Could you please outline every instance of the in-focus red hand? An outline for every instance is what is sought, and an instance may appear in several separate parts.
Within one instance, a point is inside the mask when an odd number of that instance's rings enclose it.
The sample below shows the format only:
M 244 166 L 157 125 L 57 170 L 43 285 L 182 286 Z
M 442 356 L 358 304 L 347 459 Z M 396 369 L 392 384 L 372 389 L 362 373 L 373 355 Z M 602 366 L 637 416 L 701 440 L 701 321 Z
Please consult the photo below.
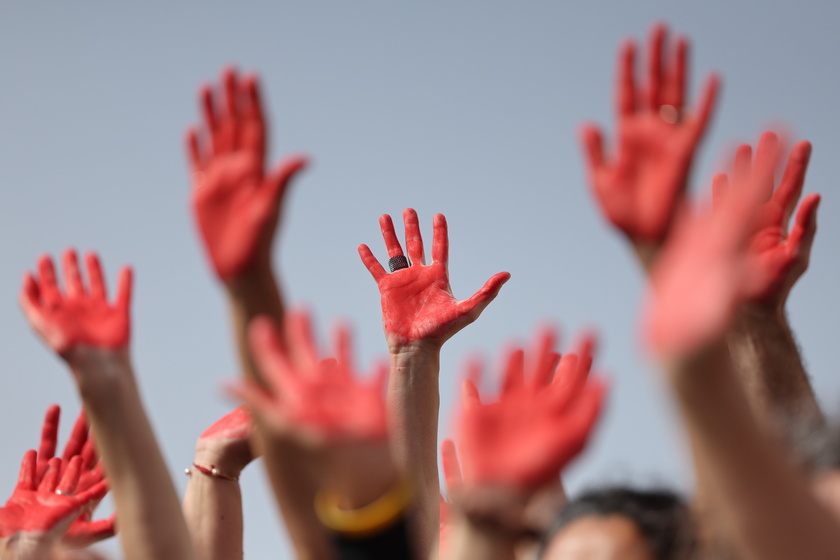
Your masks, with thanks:
M 18 532 L 43 534 L 48 533 L 59 539 L 75 519 L 87 508 L 93 507 L 107 492 L 107 484 L 104 480 L 83 491 L 77 491 L 82 460 L 80 456 L 75 456 L 62 474 L 62 460 L 55 457 L 51 459 L 43 478 L 40 482 L 36 480 L 36 452 L 32 450 L 26 453 L 22 461 L 19 479 L 16 488 L 4 507 L 0 509 L 0 537 L 4 538 Z
M 760 183 L 762 202 L 752 228 L 748 256 L 753 263 L 749 266 L 754 275 L 749 292 L 743 295 L 749 300 L 774 307 L 783 305 L 793 285 L 808 267 L 812 245 L 816 231 L 816 214 L 821 197 L 817 194 L 809 194 L 804 198 L 796 215 L 793 228 L 788 233 L 788 225 L 801 195 L 812 146 L 806 141 L 800 141 L 792 148 L 781 181 L 774 187 L 774 177 L 772 173 L 754 177 Z M 746 143 L 737 149 L 732 176 L 737 184 L 749 181 L 755 170 L 767 170 L 770 164 L 765 160 L 778 150 L 779 138 L 772 132 L 765 132 L 760 139 L 753 165 L 752 150 Z M 714 178 L 713 191 L 716 206 L 729 188 L 729 177 L 725 174 L 719 174 Z
M 448 274 L 448 258 L 449 244 L 446 218 L 441 214 L 435 214 L 432 250 L 432 263 L 426 266 L 423 245 L 416 211 L 409 208 L 403 212 L 406 235 L 406 246 L 409 266 L 388 274 L 374 256 L 367 245 L 360 245 L 358 249 L 363 262 L 377 283 L 380 292 L 384 327 L 390 350 L 394 352 L 400 348 L 416 341 L 427 341 L 440 345 L 464 327 L 476 320 L 483 310 L 497 295 L 502 286 L 511 276 L 505 271 L 492 276 L 479 291 L 466 300 L 458 301 L 452 294 Z M 379 220 L 389 258 L 402 257 L 403 253 L 390 216 L 384 214 Z
M 122 349 L 128 346 L 130 332 L 129 309 L 131 293 L 132 273 L 130 268 L 124 267 L 120 272 L 117 297 L 113 304 L 108 302 L 105 283 L 99 259 L 95 253 L 88 253 L 85 258 L 87 266 L 89 288 L 85 288 L 79 269 L 77 256 L 74 250 L 69 249 L 62 255 L 65 280 L 65 293 L 60 292 L 52 260 L 49 256 L 42 256 L 38 262 L 38 279 L 26 272 L 19 300 L 28 320 L 34 329 L 56 353 L 66 358 L 69 352 L 78 345 L 107 349 Z
M 287 313 L 285 325 L 289 347 L 296 348 L 297 361 L 284 349 L 277 329 L 271 319 L 264 317 L 256 318 L 249 327 L 249 340 L 255 357 L 268 387 L 264 388 L 249 379 L 229 388 L 234 395 L 248 404 L 264 420 L 281 432 L 291 433 L 300 441 L 311 446 L 345 442 L 381 441 L 387 439 L 387 425 L 384 398 L 384 388 L 387 381 L 387 367 L 383 364 L 376 367 L 373 379 L 366 381 L 360 380 L 353 366 L 349 330 L 343 326 L 337 329 L 334 350 L 335 358 L 321 360 L 313 338 L 308 315 L 300 311 Z
M 215 96 L 209 85 L 201 89 L 201 99 L 204 120 L 202 128 L 188 128 L 188 150 L 193 180 L 192 207 L 204 244 L 217 275 L 224 281 L 231 281 L 256 265 L 269 265 L 271 246 L 286 188 L 295 174 L 307 164 L 303 156 L 289 156 L 270 171 L 265 170 L 267 127 L 259 93 L 258 81 L 255 76 L 238 78 L 234 69 L 227 69 L 223 74 L 219 91 Z
M 762 156 L 751 171 L 734 177 L 730 188 L 718 188 L 714 211 L 709 204 L 684 209 L 651 274 L 651 290 L 644 310 L 642 331 L 651 350 L 664 359 L 687 358 L 724 334 L 738 305 L 759 291 L 767 277 L 762 260 L 752 257 L 750 243 L 767 189 L 767 181 L 761 178 L 772 177 L 782 151 L 779 141 L 765 144 Z
M 87 490 L 106 480 L 102 464 L 98 457 L 83 410 L 77 418 L 61 457 L 59 477 L 63 477 L 75 457 L 80 457 L 79 476 L 75 491 L 79 493 Z M 109 538 L 115 534 L 115 515 L 99 520 L 92 520 L 92 514 L 97 504 L 92 502 L 72 523 L 62 537 L 62 542 L 73 547 L 85 547 L 104 539 Z M 44 478 L 49 465 L 55 454 L 60 416 L 60 407 L 52 404 L 47 410 L 42 428 L 41 439 L 36 461 L 35 484 L 37 487 Z
M 581 130 L 581 139 L 587 158 L 590 184 L 604 215 L 634 243 L 656 247 L 662 243 L 685 191 L 693 157 L 705 132 L 714 107 L 719 80 L 714 74 L 708 78 L 698 108 L 690 113 L 685 110 L 686 96 L 688 41 L 678 37 L 674 54 L 667 55 L 665 25 L 657 24 L 651 32 L 648 66 L 648 83 L 643 86 L 636 84 L 635 67 L 636 44 L 631 40 L 626 42 L 620 52 L 617 90 L 618 126 L 615 153 L 610 157 L 605 156 L 602 134 L 598 127 L 587 123 Z
M 582 451 L 598 417 L 605 392 L 605 386 L 601 381 L 589 379 L 594 338 L 590 335 L 583 338 L 576 353 L 565 356 L 552 374 L 552 370 L 557 358 L 552 348 L 556 335 L 549 329 L 545 329 L 536 336 L 537 357 L 530 362 L 538 365 L 532 369 L 533 375 L 526 379 L 524 374 L 525 358 L 523 350 L 517 348 L 508 356 L 504 381 L 498 402 L 485 405 L 481 404 L 476 386 L 470 379 L 478 379 L 481 367 L 472 363 L 464 389 L 464 407 L 459 424 L 459 439 L 465 486 L 498 486 L 516 489 L 534 489 L 556 478 L 564 466 Z

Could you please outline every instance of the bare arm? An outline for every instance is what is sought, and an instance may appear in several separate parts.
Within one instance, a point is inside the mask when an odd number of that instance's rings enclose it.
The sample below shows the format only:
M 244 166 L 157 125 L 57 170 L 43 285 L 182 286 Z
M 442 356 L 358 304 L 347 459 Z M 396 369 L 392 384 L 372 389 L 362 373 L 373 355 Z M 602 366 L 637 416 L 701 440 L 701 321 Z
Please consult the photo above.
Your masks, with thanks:
M 254 318 L 261 315 L 272 318 L 280 328 L 283 324 L 284 302 L 272 269 L 272 251 L 274 238 L 282 210 L 283 195 L 292 178 L 307 163 L 303 157 L 289 157 L 272 170 L 265 170 L 267 126 L 255 77 L 240 78 L 230 69 L 224 73 L 217 95 L 208 87 L 202 90 L 203 127 L 189 130 L 188 149 L 194 182 L 192 204 L 206 252 L 217 276 L 226 287 L 232 327 L 243 376 L 261 383 L 261 375 L 254 363 L 247 340 L 247 325 Z M 282 515 L 299 558 L 326 558 L 330 554 L 320 546 L 324 539 L 312 507 L 315 489 L 309 474 L 299 461 L 301 451 L 295 444 L 275 438 L 265 439 L 264 428 L 256 419 L 255 446 L 263 450 L 265 465 Z
M 395 462 L 410 478 L 417 492 L 413 521 L 415 536 L 422 545 L 421 556 L 426 558 L 439 530 L 439 484 L 436 455 L 439 408 L 438 382 L 441 347 L 445 341 L 476 319 L 510 277 L 509 273 L 499 273 L 490 278 L 478 292 L 466 300 L 457 301 L 452 294 L 448 276 L 448 230 L 444 215 L 435 214 L 431 264 L 426 265 L 424 251 L 417 214 L 413 209 L 406 209 L 403 214 L 406 234 L 406 260 L 389 215 L 380 217 L 380 225 L 389 258 L 404 261 L 394 266 L 391 274 L 386 273 L 367 245 L 360 245 L 359 252 L 362 260 L 377 283 L 381 297 L 383 324 L 391 359 L 391 372 L 388 389 L 388 402 Z
M 120 539 L 127 560 L 189 559 L 195 556 L 172 482 L 143 407 L 128 355 L 131 270 L 125 269 L 121 272 L 117 298 L 113 305 L 107 301 L 103 275 L 97 256 L 91 253 L 87 255 L 88 287 L 83 284 L 75 252 L 69 250 L 63 257 L 66 294 L 60 293 L 51 259 L 43 256 L 39 262 L 39 280 L 27 275 L 20 300 L 30 323 L 52 349 L 65 359 L 73 373 L 109 479 L 120 521 Z

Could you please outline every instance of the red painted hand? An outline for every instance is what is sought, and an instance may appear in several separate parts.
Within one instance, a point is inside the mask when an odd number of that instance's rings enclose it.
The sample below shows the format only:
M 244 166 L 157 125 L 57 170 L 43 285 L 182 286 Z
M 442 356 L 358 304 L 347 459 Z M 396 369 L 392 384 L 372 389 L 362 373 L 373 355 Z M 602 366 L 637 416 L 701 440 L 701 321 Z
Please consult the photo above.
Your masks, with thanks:
M 748 300 L 772 306 L 782 306 L 794 284 L 808 267 L 810 253 L 816 230 L 816 214 L 820 199 L 819 194 L 810 194 L 804 198 L 797 213 L 793 228 L 788 233 L 788 224 L 801 195 L 811 151 L 810 143 L 802 141 L 795 145 L 791 151 L 781 181 L 774 189 L 773 173 L 755 177 L 760 182 L 762 202 L 752 229 L 748 256 L 754 262 L 749 266 L 755 275 L 749 292 L 744 294 Z M 738 148 L 732 173 L 734 180 L 742 184 L 748 181 L 753 174 L 752 149 L 745 143 Z M 769 164 L 764 161 L 776 151 L 779 140 L 773 132 L 765 132 L 759 142 L 754 164 L 756 169 L 766 170 Z M 716 206 L 729 188 L 729 176 L 720 173 L 715 179 L 713 192 Z
M 62 454 L 59 477 L 63 477 L 75 457 L 80 457 L 79 478 L 75 488 L 77 493 L 85 491 L 105 480 L 104 471 L 95 449 L 83 410 L 78 416 Z M 73 522 L 62 538 L 63 543 L 76 547 L 85 547 L 104 539 L 109 538 L 115 534 L 115 517 L 92 521 L 91 516 L 96 504 L 92 503 Z M 38 486 L 44 478 L 49 465 L 55 454 L 60 416 L 60 407 L 52 404 L 47 410 L 44 421 L 36 464 L 35 485 Z
M 531 376 L 524 377 L 525 359 L 523 350 L 514 350 L 508 357 L 504 382 L 498 402 L 486 405 L 481 404 L 476 384 L 468 380 L 464 382 L 464 408 L 459 425 L 459 438 L 465 485 L 474 486 L 496 485 L 517 489 L 533 489 L 546 483 L 557 476 L 564 466 L 582 451 L 598 418 L 605 391 L 604 383 L 588 377 L 591 364 L 591 352 L 594 342 L 591 336 L 584 337 L 576 354 L 564 356 L 556 370 L 557 356 L 552 350 L 555 334 L 547 328 L 536 337 L 537 355 L 532 359 Z M 481 367 L 473 363 L 467 379 L 478 379 Z
M 345 327 L 338 328 L 334 347 L 335 358 L 321 360 L 311 332 L 308 314 L 301 312 L 287 313 L 285 327 L 290 347 L 297 348 L 299 362 L 293 362 L 290 354 L 284 349 L 276 328 L 271 320 L 265 317 L 254 319 L 249 329 L 249 337 L 252 350 L 268 387 L 262 388 L 249 379 L 230 388 L 234 396 L 246 402 L 265 421 L 282 433 L 290 433 L 303 443 L 315 447 L 333 443 L 350 442 L 382 441 L 388 436 L 384 398 L 384 388 L 387 381 L 387 368 L 384 364 L 377 367 L 371 381 L 360 381 L 353 367 L 349 330 Z
M 636 244 L 658 245 L 662 243 L 685 190 L 693 158 L 713 111 L 719 80 L 714 74 L 708 79 L 697 112 L 690 114 L 684 113 L 688 49 L 688 42 L 683 38 L 678 38 L 673 61 L 665 61 L 666 27 L 660 24 L 654 27 L 650 37 L 649 81 L 645 87 L 637 87 L 634 76 L 635 42 L 627 41 L 620 52 L 617 95 L 618 111 L 618 135 L 615 155 L 609 160 L 604 153 L 602 134 L 598 127 L 588 124 L 581 128 L 581 139 L 587 156 L 589 177 L 593 192 L 606 218 Z
M 188 150 L 193 178 L 192 206 L 204 244 L 217 275 L 224 281 L 230 281 L 257 265 L 269 265 L 271 246 L 286 188 L 294 175 L 306 165 L 306 159 L 301 156 L 293 156 L 281 161 L 275 169 L 266 174 L 265 165 L 267 126 L 260 99 L 257 78 L 253 76 L 238 80 L 234 69 L 228 69 L 222 74 L 222 100 L 215 99 L 210 86 L 200 90 L 204 116 L 203 131 L 193 127 L 188 130 Z
M 406 234 L 406 245 L 410 266 L 387 274 L 367 245 L 360 245 L 358 250 L 363 262 L 377 283 L 380 290 L 384 329 L 391 353 L 414 341 L 427 341 L 440 345 L 460 330 L 477 319 L 486 306 L 496 297 L 503 284 L 511 277 L 507 272 L 499 273 L 490 278 L 479 291 L 466 300 L 458 301 L 452 294 L 448 274 L 448 256 L 449 244 L 446 220 L 442 214 L 434 215 L 434 233 L 432 247 L 432 262 L 428 267 L 425 263 L 424 250 L 417 215 L 413 209 L 407 209 L 403 212 Z M 394 230 L 390 216 L 384 214 L 379 220 L 389 258 L 401 256 L 403 252 Z
M 63 255 L 65 282 L 65 294 L 60 293 L 52 260 L 47 256 L 42 256 L 38 261 L 39 276 L 37 280 L 27 272 L 24 278 L 24 284 L 19 299 L 21 305 L 28 320 L 34 329 L 56 353 L 66 358 L 69 352 L 78 346 L 86 346 L 109 349 L 122 349 L 128 346 L 130 329 L 129 313 L 132 279 L 131 268 L 124 267 L 120 273 L 117 298 L 113 304 L 108 303 L 105 284 L 99 260 L 95 253 L 86 254 L 89 288 L 85 289 L 81 276 L 75 251 L 69 248 Z
M 766 177 L 771 177 L 779 159 L 781 148 L 778 142 L 764 144 L 764 152 L 751 173 L 739 173 L 734 179 L 731 188 L 719 188 L 714 211 L 708 206 L 686 209 L 679 217 L 651 275 L 652 287 L 644 312 L 642 331 L 651 350 L 664 359 L 686 358 L 724 334 L 738 305 L 756 293 L 767 277 L 762 260 L 751 256 L 750 241 L 760 214 L 762 200 L 766 199 Z
M 223 472 L 229 475 L 238 475 L 256 456 L 252 449 L 250 442 L 250 435 L 252 431 L 252 423 L 250 414 L 244 405 L 238 407 L 218 420 L 203 432 L 196 443 L 196 463 L 210 468 L 217 467 Z
M 0 509 L 0 537 L 5 538 L 17 532 L 47 534 L 54 538 L 60 538 L 71 524 L 85 509 L 94 506 L 107 492 L 107 484 L 104 480 L 86 490 L 77 492 L 82 459 L 78 456 L 74 457 L 61 476 L 62 460 L 58 458 L 52 458 L 41 482 L 36 480 L 36 452 L 32 450 L 24 454 L 19 479 L 16 488 L 4 507 Z

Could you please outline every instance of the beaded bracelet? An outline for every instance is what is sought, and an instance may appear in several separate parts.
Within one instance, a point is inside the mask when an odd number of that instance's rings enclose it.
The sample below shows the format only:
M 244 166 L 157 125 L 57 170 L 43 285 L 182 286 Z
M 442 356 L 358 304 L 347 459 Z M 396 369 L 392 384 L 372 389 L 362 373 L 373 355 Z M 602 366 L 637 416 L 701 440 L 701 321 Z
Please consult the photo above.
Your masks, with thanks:
M 218 470 L 215 465 L 211 465 L 209 469 L 193 462 L 192 467 L 199 472 L 207 476 L 218 478 L 235 482 L 238 482 L 240 476 L 236 476 L 225 474 Z M 188 468 L 185 471 L 185 475 L 192 476 L 192 469 Z

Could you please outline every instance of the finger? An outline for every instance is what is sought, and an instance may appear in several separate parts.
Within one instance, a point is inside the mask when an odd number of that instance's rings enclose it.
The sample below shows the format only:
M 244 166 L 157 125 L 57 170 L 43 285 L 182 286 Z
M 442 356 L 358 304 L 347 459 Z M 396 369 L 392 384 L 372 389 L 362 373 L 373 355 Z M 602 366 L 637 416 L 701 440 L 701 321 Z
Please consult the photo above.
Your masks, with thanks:
M 42 300 L 47 307 L 51 307 L 56 305 L 61 301 L 62 297 L 58 285 L 52 259 L 47 255 L 42 255 L 38 261 L 38 270 L 40 282 L 40 291 Z
M 272 319 L 265 316 L 261 316 L 252 320 L 248 328 L 248 341 L 263 381 L 275 389 L 281 371 L 289 368 L 289 357 L 282 340 Z M 291 338 L 289 343 L 293 344 Z
M 243 115 L 248 118 L 254 120 L 263 121 L 264 117 L 263 111 L 258 76 L 251 74 L 244 77 L 243 83 L 246 94 Z
M 766 131 L 761 135 L 756 152 L 753 170 L 753 180 L 758 182 L 756 186 L 758 188 L 757 195 L 762 203 L 766 202 L 772 197 L 774 186 L 774 175 L 778 162 L 778 157 L 780 150 L 780 144 L 778 136 L 774 132 Z
M 74 249 L 68 248 L 62 255 L 64 280 L 68 296 L 73 297 L 83 297 L 85 294 L 84 286 L 79 268 L 77 254 Z
M 88 438 L 88 433 L 89 429 L 85 417 L 84 410 L 82 410 L 75 421 L 71 434 L 65 446 L 62 456 L 62 460 L 66 463 L 70 461 L 73 456 L 81 455 Z
M 744 189 L 749 182 L 752 174 L 752 147 L 748 144 L 740 144 L 736 150 L 735 159 L 732 174 L 732 185 L 737 189 Z
M 586 124 L 581 127 L 580 132 L 580 138 L 584 151 L 590 175 L 600 168 L 604 165 L 603 138 L 599 128 L 590 124 Z
M 352 374 L 354 365 L 354 359 L 352 353 L 352 348 L 350 331 L 347 325 L 339 323 L 335 328 L 334 341 L 335 356 L 339 366 L 337 369 L 345 379 L 352 378 Z
M 524 353 L 522 349 L 514 349 L 508 356 L 506 369 L 501 390 L 501 397 L 509 396 L 522 390 L 524 386 Z
M 84 456 L 82 459 L 82 470 L 76 490 L 78 493 L 86 490 L 105 478 L 104 471 L 104 467 L 101 461 L 96 464 L 91 470 L 86 465 Z
M 205 84 L 200 91 L 200 103 L 202 108 L 205 125 L 211 136 L 214 136 L 216 131 L 218 128 L 218 119 L 214 105 L 212 86 Z
M 60 420 L 60 407 L 54 404 L 49 406 L 46 412 L 42 427 L 41 436 L 38 453 L 38 461 L 39 465 L 43 465 L 42 470 L 46 468 L 48 461 L 54 457 L 57 444 L 58 429 Z
M 670 86 L 671 97 L 666 102 L 674 106 L 681 111 L 685 103 L 685 93 L 688 89 L 687 79 L 688 57 L 689 48 L 688 41 L 685 37 L 681 36 L 677 40 L 675 61 L 673 70 L 669 73 L 671 77 L 671 88 Z
M 618 112 L 620 116 L 630 116 L 636 111 L 636 99 L 637 95 L 636 90 L 634 73 L 636 46 L 634 40 L 626 40 L 622 46 L 620 51 L 618 73 L 618 93 L 617 98 Z
M 706 82 L 701 97 L 696 115 L 692 120 L 692 138 L 695 143 L 699 142 L 705 133 L 712 116 L 720 87 L 720 77 L 716 74 L 711 74 Z
M 575 352 L 578 358 L 577 367 L 577 373 L 578 377 L 584 380 L 588 378 L 593 362 L 593 357 L 596 350 L 597 338 L 593 332 L 584 332 L 575 346 Z
M 319 353 L 313 330 L 311 316 L 303 309 L 298 308 L 287 313 L 284 334 L 288 342 L 288 346 L 294 360 L 288 360 L 288 367 L 295 366 L 304 369 L 314 367 L 320 360 Z
M 27 490 L 31 491 L 36 489 L 36 470 L 37 454 L 35 450 L 28 450 L 24 455 L 21 462 L 18 480 L 16 487 L 19 490 Z
M 443 214 L 438 213 L 434 215 L 433 222 L 432 262 L 440 263 L 448 267 L 449 246 L 448 227 L 446 219 Z
M 186 134 L 186 144 L 188 157 L 191 171 L 193 174 L 200 173 L 204 167 L 204 159 L 200 145 L 198 132 L 195 127 L 188 127 Z
M 557 340 L 556 331 L 550 327 L 545 327 L 538 332 L 536 336 L 531 350 L 529 353 L 531 365 L 528 369 L 532 372 L 531 379 L 531 386 L 538 388 L 547 385 L 552 379 L 555 363 L 559 356 L 552 351 L 556 344 Z
M 648 106 L 651 111 L 658 111 L 661 104 L 662 85 L 662 58 L 663 50 L 666 38 L 666 29 L 664 25 L 660 23 L 655 25 L 650 34 L 649 47 L 648 86 Z
M 107 300 L 107 291 L 100 261 L 97 254 L 93 252 L 88 252 L 85 257 L 88 274 L 88 278 L 90 286 L 90 297 L 96 299 L 103 300 Z
M 403 255 L 403 251 L 395 232 L 393 223 L 390 215 L 384 214 L 379 219 L 381 231 L 386 248 L 387 249 L 389 258 L 396 256 Z
M 458 310 L 461 315 L 473 314 L 472 320 L 476 319 L 487 305 L 497 296 L 501 288 L 510 278 L 510 274 L 506 272 L 500 272 L 488 279 L 484 286 L 480 289 L 468 299 L 458 303 Z
M 75 494 L 81 472 L 82 459 L 81 456 L 76 455 L 71 459 L 64 472 L 56 488 L 67 494 Z
M 387 274 L 384 268 L 372 253 L 369 247 L 365 243 L 358 246 L 358 252 L 364 264 L 377 283 L 379 282 L 381 278 L 385 277 Z
M 811 193 L 804 198 L 797 213 L 794 225 L 788 238 L 788 242 L 795 252 L 807 267 L 813 242 L 817 228 L 817 212 L 821 199 L 820 195 L 815 193 Z
M 248 75 L 243 80 L 240 87 L 241 92 L 240 99 L 242 103 L 240 111 L 247 126 L 243 127 L 241 142 L 242 148 L 255 154 L 264 161 L 266 146 L 265 121 L 259 90 L 259 82 L 256 75 Z
M 783 220 L 782 224 L 785 229 L 800 197 L 803 187 L 806 173 L 812 150 L 810 142 L 800 141 L 791 150 L 782 178 L 776 191 L 773 196 L 784 210 Z
M 293 179 L 303 170 L 308 166 L 308 159 L 302 155 L 294 155 L 286 157 L 278 163 L 276 167 L 268 174 L 263 184 L 263 191 L 268 200 L 267 208 L 273 211 L 277 208 L 284 198 L 287 189 L 291 184 Z
M 465 379 L 462 383 L 462 405 L 465 410 L 471 410 L 481 406 L 481 402 L 479 392 L 474 382 L 469 379 Z
M 561 468 L 580 453 L 586 445 L 600 416 L 606 393 L 606 387 L 600 380 L 592 380 L 584 389 L 575 401 L 571 403 L 568 409 L 559 421 L 562 423 L 562 428 L 556 432 L 558 439 L 563 440 L 562 444 L 552 446 L 559 450 L 563 448 L 566 459 Z
M 728 176 L 724 173 L 718 173 L 713 177 L 712 186 L 713 209 L 715 210 L 719 209 L 722 204 L 724 204 L 729 188 Z
M 108 482 L 106 478 L 83 492 L 78 493 L 75 497 L 79 504 L 87 505 L 97 503 L 102 500 L 108 491 Z
M 65 534 L 63 540 L 72 542 L 77 545 L 85 547 L 114 536 L 116 533 L 116 514 L 112 514 L 109 518 L 91 521 L 76 520 L 71 526 Z
M 38 487 L 38 492 L 44 492 L 51 493 L 55 491 L 58 483 L 62 463 L 60 458 L 54 457 L 49 460 L 47 467 Z
M 41 313 L 41 298 L 40 289 L 38 283 L 35 279 L 29 272 L 25 272 L 21 292 L 19 296 L 19 301 L 26 315 L 31 321 L 40 319 Z
M 233 126 L 237 126 L 239 114 L 237 99 L 237 75 L 235 67 L 228 67 L 223 70 L 222 80 L 224 91 L 225 116 Z
M 130 307 L 133 282 L 133 271 L 131 267 L 126 266 L 121 269 L 118 280 L 118 286 L 117 295 L 115 303 L 116 308 L 127 312 Z
M 407 255 L 411 265 L 425 265 L 425 259 L 423 243 L 421 235 L 418 216 L 414 209 L 408 208 L 403 211 Z
M 441 445 L 441 455 L 445 481 L 447 490 L 447 495 L 451 497 L 452 492 L 456 490 L 462 483 L 462 473 L 454 441 L 450 439 L 445 439 Z
M 81 453 L 83 460 L 83 468 L 88 470 L 92 469 L 96 464 L 97 466 L 99 460 L 94 441 L 93 435 L 91 432 L 82 449 Z

